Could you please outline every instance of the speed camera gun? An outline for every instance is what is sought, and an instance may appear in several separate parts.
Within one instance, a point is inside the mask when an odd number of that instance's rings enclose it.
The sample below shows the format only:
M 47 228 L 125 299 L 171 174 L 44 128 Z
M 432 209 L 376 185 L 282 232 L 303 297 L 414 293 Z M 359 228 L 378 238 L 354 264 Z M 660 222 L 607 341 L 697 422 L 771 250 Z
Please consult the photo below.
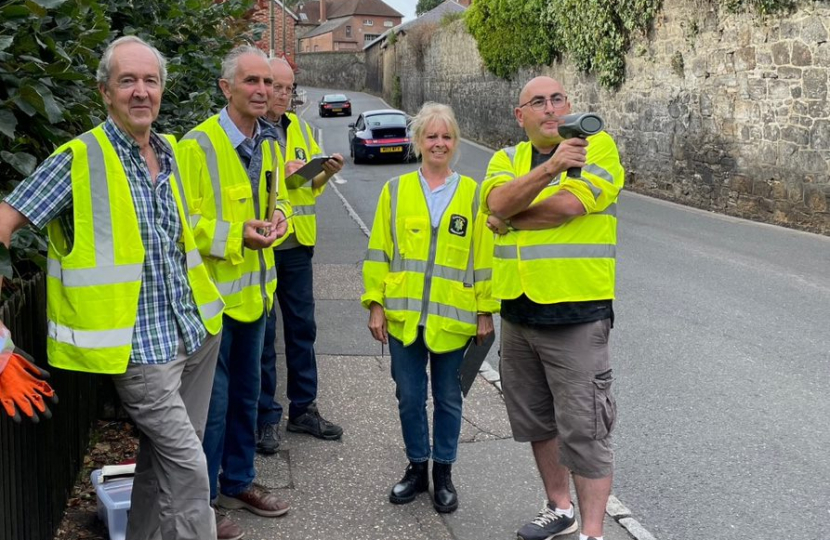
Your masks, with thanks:
M 604 122 L 599 116 L 593 113 L 576 113 L 560 117 L 558 127 L 558 132 L 561 137 L 568 139 L 578 137 L 584 139 L 592 135 L 599 133 L 604 127 Z M 567 174 L 570 178 L 579 178 L 581 175 L 581 167 L 570 167 Z

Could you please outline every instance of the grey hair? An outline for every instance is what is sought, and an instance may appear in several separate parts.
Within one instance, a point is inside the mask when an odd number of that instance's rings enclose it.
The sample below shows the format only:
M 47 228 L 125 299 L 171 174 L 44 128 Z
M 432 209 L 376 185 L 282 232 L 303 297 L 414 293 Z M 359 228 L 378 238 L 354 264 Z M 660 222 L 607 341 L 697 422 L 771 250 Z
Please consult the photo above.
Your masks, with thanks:
M 105 50 L 99 63 L 96 74 L 96 83 L 106 86 L 108 84 L 112 70 L 112 57 L 115 49 L 119 46 L 128 43 L 137 43 L 149 48 L 158 61 L 162 90 L 166 84 L 167 74 L 166 60 L 157 48 L 156 48 L 137 36 L 129 35 L 123 36 L 110 43 Z
M 444 104 L 433 102 L 426 102 L 411 121 L 409 126 L 414 144 L 415 155 L 420 157 L 421 153 L 419 142 L 427 127 L 434 121 L 440 121 L 444 122 L 453 139 L 457 141 L 460 137 L 460 131 L 458 123 L 452 108 Z
M 260 49 L 251 45 L 240 45 L 231 50 L 225 57 L 222 62 L 221 78 L 226 80 L 232 83 L 234 79 L 237 70 L 239 58 L 247 54 L 254 54 L 268 61 L 267 55 Z

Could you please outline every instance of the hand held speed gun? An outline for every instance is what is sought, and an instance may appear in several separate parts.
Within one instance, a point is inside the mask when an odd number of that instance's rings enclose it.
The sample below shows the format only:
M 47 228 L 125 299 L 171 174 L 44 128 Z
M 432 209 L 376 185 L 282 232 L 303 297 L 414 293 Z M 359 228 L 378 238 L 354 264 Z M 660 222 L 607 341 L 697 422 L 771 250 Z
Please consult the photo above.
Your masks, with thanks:
M 559 135 L 565 139 L 578 137 L 583 139 L 596 134 L 603 130 L 604 124 L 603 120 L 597 114 L 591 113 L 576 113 L 560 117 L 558 128 Z M 570 167 L 567 174 L 570 178 L 580 178 L 581 174 L 581 167 Z

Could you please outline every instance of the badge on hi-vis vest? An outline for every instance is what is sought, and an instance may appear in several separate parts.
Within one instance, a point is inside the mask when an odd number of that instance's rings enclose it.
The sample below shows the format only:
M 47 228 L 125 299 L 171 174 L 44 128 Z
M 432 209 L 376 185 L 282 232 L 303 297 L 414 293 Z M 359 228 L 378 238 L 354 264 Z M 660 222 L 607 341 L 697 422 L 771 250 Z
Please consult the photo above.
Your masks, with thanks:
M 459 236 L 465 236 L 467 230 L 468 220 L 463 216 L 457 214 L 453 214 L 450 219 L 449 228 L 449 233 Z
M 295 153 L 296 159 L 302 160 L 304 161 L 306 160 L 306 156 L 305 151 L 303 148 L 295 147 Z

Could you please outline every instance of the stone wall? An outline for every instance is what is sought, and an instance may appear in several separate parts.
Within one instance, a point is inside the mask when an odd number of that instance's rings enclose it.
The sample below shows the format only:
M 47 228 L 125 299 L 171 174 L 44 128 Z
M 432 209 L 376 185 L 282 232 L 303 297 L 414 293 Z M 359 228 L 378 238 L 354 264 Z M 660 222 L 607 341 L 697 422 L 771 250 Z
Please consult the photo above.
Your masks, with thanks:
M 366 85 L 366 77 L 365 56 L 363 52 L 320 52 L 316 53 L 298 53 L 297 60 L 300 71 L 296 78 L 298 85 L 324 88 L 363 91 Z
M 628 189 L 719 212 L 830 234 L 830 167 L 830 104 L 828 96 L 830 8 L 811 3 L 788 17 L 762 20 L 752 15 L 739 15 L 718 11 L 719 2 L 705 0 L 666 0 L 649 36 L 634 41 L 627 57 L 626 81 L 618 91 L 601 90 L 594 77 L 577 71 L 566 57 L 553 66 L 519 72 L 512 82 L 499 79 L 485 71 L 474 42 L 461 21 L 404 35 L 383 50 L 374 52 L 373 82 L 357 85 L 326 83 L 341 88 L 382 88 L 382 95 L 392 104 L 398 78 L 402 108 L 413 114 L 424 101 L 433 100 L 450 104 L 456 111 L 464 136 L 497 148 L 522 138 L 512 114 L 522 84 L 539 73 L 559 79 L 568 91 L 575 112 L 589 110 L 601 114 L 618 144 L 627 173 Z

